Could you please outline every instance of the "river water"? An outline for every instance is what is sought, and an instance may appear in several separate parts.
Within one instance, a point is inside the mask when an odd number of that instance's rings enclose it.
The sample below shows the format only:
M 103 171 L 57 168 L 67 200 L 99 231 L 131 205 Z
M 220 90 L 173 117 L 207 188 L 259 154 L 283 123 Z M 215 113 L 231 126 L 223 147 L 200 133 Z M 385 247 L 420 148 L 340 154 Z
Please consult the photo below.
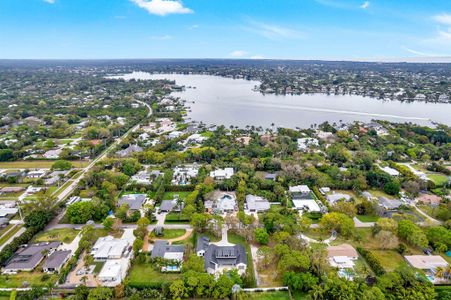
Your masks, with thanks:
M 397 101 L 376 99 L 355 95 L 330 95 L 320 94 L 298 95 L 288 95 L 262 94 L 253 90 L 260 82 L 240 79 L 234 79 L 208 75 L 154 74 L 143 72 L 135 72 L 128 74 L 108 77 L 108 78 L 139 79 L 143 80 L 158 79 L 164 79 L 175 80 L 177 85 L 191 86 L 196 88 L 187 88 L 181 92 L 173 92 L 172 95 L 187 100 L 189 109 L 188 116 L 193 120 L 208 124 L 244 127 L 248 125 L 270 127 L 273 122 L 276 127 L 297 128 L 307 128 L 314 124 L 319 124 L 325 121 L 332 123 L 359 121 L 369 122 L 373 119 L 387 120 L 395 122 L 411 122 L 423 125 L 432 125 L 431 121 L 451 125 L 451 104 L 416 102 L 409 103 Z

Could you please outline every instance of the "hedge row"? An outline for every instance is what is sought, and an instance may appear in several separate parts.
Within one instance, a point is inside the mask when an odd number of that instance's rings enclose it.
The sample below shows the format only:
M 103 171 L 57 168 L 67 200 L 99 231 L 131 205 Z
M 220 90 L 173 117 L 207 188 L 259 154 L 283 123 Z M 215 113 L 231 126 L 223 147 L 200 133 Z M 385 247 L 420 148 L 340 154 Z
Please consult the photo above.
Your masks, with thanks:
M 380 276 L 386 273 L 380 262 L 374 255 L 373 253 L 367 250 L 360 247 L 357 247 L 357 250 L 367 262 L 377 276 Z
M 193 185 L 170 185 L 165 187 L 166 192 L 190 192 L 194 190 L 195 186 Z

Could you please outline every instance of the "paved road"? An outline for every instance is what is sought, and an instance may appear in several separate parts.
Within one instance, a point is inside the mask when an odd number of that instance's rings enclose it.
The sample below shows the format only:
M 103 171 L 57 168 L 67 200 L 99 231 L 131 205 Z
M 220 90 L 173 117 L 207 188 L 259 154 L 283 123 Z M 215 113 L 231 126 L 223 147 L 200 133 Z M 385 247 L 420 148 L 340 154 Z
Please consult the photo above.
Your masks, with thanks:
M 78 177 L 69 179 L 72 183 L 63 190 L 57 197 L 57 203 L 63 200 L 74 191 L 81 179 L 83 179 L 87 172 L 99 161 L 103 159 L 118 145 L 131 133 L 135 131 L 139 128 L 140 124 L 137 124 L 123 135 L 115 140 L 107 149 L 90 163 L 90 164 L 81 170 L 82 174 L 80 175 L 76 174 L 74 177 L 78 175 Z M 149 104 L 138 100 L 134 100 L 137 102 L 147 107 L 148 111 L 147 118 L 152 115 L 152 110 Z
M 426 226 L 431 226 L 438 225 L 442 224 L 442 222 L 433 218 L 427 214 L 425 213 L 414 204 L 412 205 L 416 210 L 416 211 L 426 218 L 427 221 L 425 222 L 421 222 L 421 224 L 419 225 Z
M 137 124 L 123 135 L 115 140 L 115 141 L 87 166 L 81 170 L 81 174 L 77 173 L 72 178 L 68 180 L 71 184 L 65 187 L 63 191 L 59 192 L 59 188 L 55 193 L 60 192 L 56 198 L 56 204 L 63 201 L 75 190 L 79 183 L 96 163 L 103 159 L 118 145 L 131 133 L 136 131 L 139 128 L 140 124 Z M 55 227 L 64 215 L 66 210 L 64 210 L 46 227 L 46 230 L 53 228 L 58 228 Z M 151 116 L 152 112 L 150 105 L 142 101 L 136 100 L 135 101 L 147 107 L 148 111 L 147 118 Z
M 47 227 L 46 230 L 57 229 L 67 228 L 68 230 L 69 228 L 76 229 L 80 229 L 86 224 L 55 224 Z M 168 229 L 179 229 L 192 230 L 192 229 L 191 225 L 187 224 L 165 224 L 164 223 L 163 228 Z M 136 229 L 138 225 L 134 224 L 123 224 L 122 226 L 121 224 L 121 229 Z M 153 231 L 158 225 L 154 224 L 147 226 L 149 232 Z M 93 224 L 94 228 L 104 228 L 103 224 L 101 223 L 95 223 L 97 224 Z
M 0 246 L 0 251 L 7 245 L 12 242 L 14 238 L 19 236 L 26 231 L 26 228 L 24 227 L 22 227 L 6 241 L 1 245 Z M 20 225 L 16 225 L 12 227 L 11 228 L 8 232 L 12 230 L 17 226 L 21 226 Z M 5 234 L 7 233 L 6 231 Z
M 375 222 L 364 222 L 360 221 L 357 217 L 355 217 L 353 218 L 354 222 L 356 228 L 366 228 L 373 227 L 375 224 Z

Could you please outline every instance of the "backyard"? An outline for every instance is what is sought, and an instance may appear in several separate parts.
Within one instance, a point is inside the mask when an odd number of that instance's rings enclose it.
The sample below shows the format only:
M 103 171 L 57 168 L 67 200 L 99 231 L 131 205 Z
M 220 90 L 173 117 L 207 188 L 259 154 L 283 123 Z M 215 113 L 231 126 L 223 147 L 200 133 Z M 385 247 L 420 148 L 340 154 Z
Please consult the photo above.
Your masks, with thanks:
M 380 262 L 383 268 L 387 271 L 392 271 L 401 265 L 405 263 L 405 262 L 402 256 L 397 252 L 393 250 L 373 250 L 371 251 L 374 255 Z
M 21 272 L 17 274 L 13 275 L 4 275 L 0 276 L 0 286 L 3 288 L 18 288 L 28 286 L 44 286 L 50 282 L 56 282 L 57 278 L 57 275 L 50 275 L 41 273 L 41 272 L 34 271 L 32 272 Z
M 142 264 L 135 264 L 131 267 L 128 278 L 128 281 L 131 286 L 143 286 L 156 287 L 166 282 L 170 283 L 180 278 L 182 276 L 177 273 L 162 273 L 154 269 L 153 265 L 149 263 L 144 263 Z

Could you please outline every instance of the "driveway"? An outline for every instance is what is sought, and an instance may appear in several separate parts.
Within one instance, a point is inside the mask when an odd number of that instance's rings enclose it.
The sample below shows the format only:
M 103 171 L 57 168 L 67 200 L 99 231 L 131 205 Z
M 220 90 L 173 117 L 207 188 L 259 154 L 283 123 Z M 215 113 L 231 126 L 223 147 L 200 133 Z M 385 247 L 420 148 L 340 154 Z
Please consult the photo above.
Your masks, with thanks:
M 219 242 L 211 243 L 219 246 L 234 246 L 234 244 L 228 242 L 228 229 L 227 225 L 223 224 L 221 231 L 222 233 L 221 240 Z

